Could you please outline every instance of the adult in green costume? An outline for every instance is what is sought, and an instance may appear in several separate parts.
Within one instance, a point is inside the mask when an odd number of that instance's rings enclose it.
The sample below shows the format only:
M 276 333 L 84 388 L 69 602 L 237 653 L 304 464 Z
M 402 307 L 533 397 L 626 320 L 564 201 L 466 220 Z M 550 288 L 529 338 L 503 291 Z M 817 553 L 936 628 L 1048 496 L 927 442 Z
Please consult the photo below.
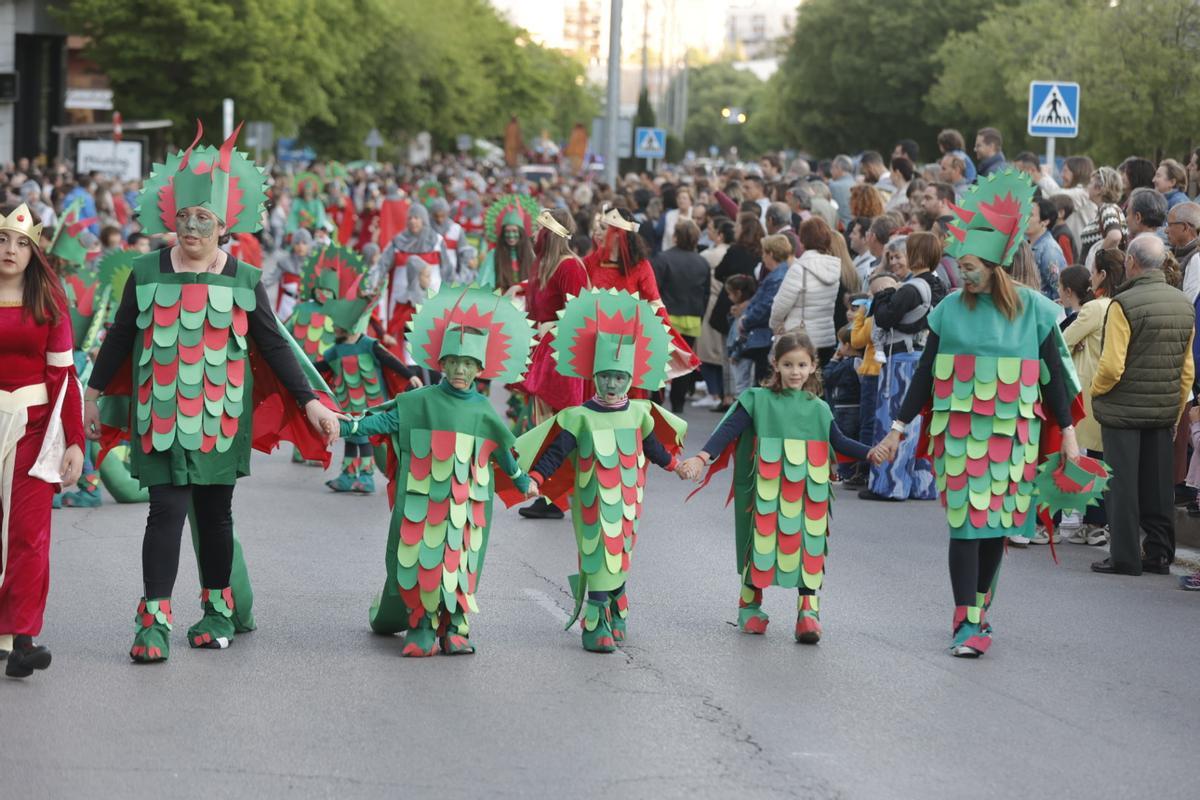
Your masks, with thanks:
M 407 632 L 402 655 L 412 657 L 474 653 L 466 612 L 478 612 L 475 595 L 488 543 L 494 493 L 500 486 L 522 498 L 529 492 L 529 480 L 510 452 L 515 439 L 488 399 L 474 388 L 477 378 L 518 382 L 526 366 L 533 331 L 524 314 L 507 299 L 482 289 L 448 286 L 421 306 L 411 321 L 408 343 L 418 363 L 444 373 L 441 383 L 401 394 L 363 417 L 341 423 L 342 436 L 387 436 L 394 455 L 389 471 L 392 511 L 385 557 L 386 581 L 370 610 L 370 626 L 376 634 Z
M 226 648 L 238 630 L 253 627 L 233 589 L 235 551 L 231 506 L 235 480 L 249 473 L 250 445 L 270 451 L 281 439 L 291 439 L 310 457 L 328 457 L 327 442 L 336 432 L 337 415 L 318 399 L 312 386 L 327 394 L 324 383 L 274 317 L 257 269 L 239 261 L 218 248 L 221 236 L 258 229 L 264 197 L 262 172 L 234 148 L 237 131 L 219 148 L 197 147 L 202 128 L 191 147 L 156 166 L 139 199 L 138 218 L 147 233 L 177 232 L 178 245 L 135 259 L 114 321 L 95 361 L 86 398 L 85 427 L 90 437 L 116 445 L 127 435 L 117 430 L 102 431 L 97 400 L 101 392 L 132 394 L 128 419 L 131 473 L 150 493 L 150 507 L 143 547 L 144 596 L 139 603 L 131 658 L 138 662 L 167 660 L 172 622 L 171 594 L 176 577 L 183 520 L 194 509 L 192 532 L 197 539 L 203 618 L 188 631 L 189 646 L 203 648 Z
M 591 652 L 611 653 L 625 637 L 629 603 L 625 589 L 642 509 L 648 461 L 674 472 L 687 423 L 649 400 L 629 400 L 628 393 L 632 385 L 651 392 L 663 387 L 672 346 L 670 332 L 650 304 L 622 291 L 586 291 L 565 305 L 554 342 L 558 371 L 569 377 L 595 381 L 597 395 L 580 406 L 565 409 L 516 440 L 521 466 L 527 469 L 544 497 L 564 509 L 569 498 L 579 557 L 579 573 L 568 578 L 575 597 L 575 608 L 568 629 L 583 612 L 582 646 Z
M 1035 524 L 1035 481 L 1041 456 L 1060 448 L 1065 460 L 1079 462 L 1073 422 L 1082 416 L 1082 401 L 1074 369 L 1057 324 L 1059 307 L 1039 293 L 1017 284 L 1005 271 L 1025 235 L 1034 189 L 1026 175 L 1007 170 L 983 178 L 966 193 L 947 241 L 947 252 L 958 259 L 965 288 L 945 298 L 929 316 L 930 335 L 911 385 L 890 432 L 878 447 L 889 457 L 895 453 L 904 427 L 932 400 L 929 431 L 938 487 L 950 526 L 950 575 L 955 601 L 950 652 L 957 657 L 979 657 L 991 644 L 992 626 L 986 621 L 1007 536 L 1032 536 Z
M 734 502 L 737 565 L 742 581 L 738 624 L 743 633 L 765 634 L 769 620 L 762 608 L 763 589 L 771 585 L 798 589 L 798 611 L 794 637 L 802 644 L 816 644 L 822 636 L 818 591 L 822 585 L 833 495 L 830 479 L 834 450 L 861 462 L 874 455 L 867 446 L 842 434 L 827 403 L 820 396 L 817 349 L 803 332 L 782 335 L 773 345 L 771 378 L 767 386 L 750 388 L 741 394 L 698 455 L 684 462 L 681 475 L 698 479 L 705 465 L 711 463 L 708 480 L 733 458 L 734 476 L 730 497 Z

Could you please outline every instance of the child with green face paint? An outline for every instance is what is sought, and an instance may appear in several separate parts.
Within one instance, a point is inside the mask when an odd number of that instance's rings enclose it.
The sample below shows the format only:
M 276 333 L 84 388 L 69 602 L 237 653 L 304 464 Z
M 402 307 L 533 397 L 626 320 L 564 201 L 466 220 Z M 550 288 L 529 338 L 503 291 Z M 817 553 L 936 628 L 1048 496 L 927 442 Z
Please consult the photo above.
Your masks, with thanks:
M 529 278 L 532 274 L 535 257 L 532 241 L 533 221 L 539 213 L 537 202 L 527 195 L 504 195 L 495 201 L 489 208 L 485 218 L 485 234 L 490 247 L 483 260 L 475 282 L 482 287 L 499 289 L 502 293 Z
M 686 432 L 686 423 L 648 400 L 629 400 L 628 393 L 633 386 L 653 392 L 664 384 L 671 351 L 671 333 L 651 305 L 624 292 L 589 291 L 570 301 L 564 309 L 554 344 L 560 374 L 595 381 L 596 395 L 581 406 L 565 409 L 516 441 L 521 463 L 546 498 L 564 508 L 569 496 L 578 549 L 579 573 L 569 577 L 577 605 L 568 627 L 583 613 L 583 647 L 591 652 L 612 652 L 625 637 L 628 605 L 625 587 L 641 514 L 648 461 L 676 472 L 678 452 Z
M 370 610 L 371 630 L 382 635 L 407 631 L 402 655 L 415 657 L 474 653 L 466 613 L 478 611 L 475 595 L 487 548 L 494 492 L 502 487 L 521 498 L 529 491 L 529 479 L 511 454 L 514 438 L 487 398 L 475 390 L 476 378 L 512 383 L 521 379 L 534 333 L 524 314 L 507 299 L 478 288 L 447 287 L 423 304 L 412 320 L 408 343 L 417 362 L 444 374 L 439 384 L 407 392 L 359 417 L 341 424 L 341 436 L 387 436 L 393 452 L 388 465 L 392 514 L 385 557 L 386 583 Z

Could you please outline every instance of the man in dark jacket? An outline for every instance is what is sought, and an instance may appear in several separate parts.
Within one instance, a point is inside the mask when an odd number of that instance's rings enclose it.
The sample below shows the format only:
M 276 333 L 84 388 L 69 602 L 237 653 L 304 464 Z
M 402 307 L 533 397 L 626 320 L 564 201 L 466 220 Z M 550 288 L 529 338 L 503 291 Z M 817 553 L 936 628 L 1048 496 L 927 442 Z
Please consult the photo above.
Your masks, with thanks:
M 1155 234 L 1144 234 L 1131 241 L 1126 258 L 1127 283 L 1114 298 L 1106 315 L 1101 356 L 1091 386 L 1094 416 L 1101 425 L 1105 458 L 1114 473 L 1105 499 L 1110 529 L 1110 557 L 1092 564 L 1092 571 L 1113 574 L 1140 575 L 1144 570 L 1167 575 L 1175 553 L 1172 471 L 1174 428 L 1189 397 L 1194 375 L 1192 348 L 1195 320 L 1193 307 L 1182 292 L 1166 284 L 1162 270 L 1166 254 L 1165 244 Z M 1139 546 L 1140 530 L 1146 530 L 1145 547 Z

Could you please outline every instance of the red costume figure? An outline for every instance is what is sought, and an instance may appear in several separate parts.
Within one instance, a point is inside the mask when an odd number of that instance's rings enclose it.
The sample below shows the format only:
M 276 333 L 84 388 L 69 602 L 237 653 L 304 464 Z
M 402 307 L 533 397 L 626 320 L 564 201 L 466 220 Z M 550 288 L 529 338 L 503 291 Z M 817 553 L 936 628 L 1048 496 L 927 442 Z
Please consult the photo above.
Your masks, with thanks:
M 0 372 L 0 633 L 14 637 L 5 674 L 23 678 L 50 665 L 50 652 L 31 640 L 41 632 L 49 582 L 49 560 L 52 498 L 60 483 L 75 484 L 83 461 L 82 395 L 74 372 L 72 324 L 64 291 L 39 247 L 41 224 L 35 224 L 31 211 L 23 204 L 6 217 L 0 215 L 0 359 L 5 366 Z M 21 298 L 36 298 L 31 306 Z

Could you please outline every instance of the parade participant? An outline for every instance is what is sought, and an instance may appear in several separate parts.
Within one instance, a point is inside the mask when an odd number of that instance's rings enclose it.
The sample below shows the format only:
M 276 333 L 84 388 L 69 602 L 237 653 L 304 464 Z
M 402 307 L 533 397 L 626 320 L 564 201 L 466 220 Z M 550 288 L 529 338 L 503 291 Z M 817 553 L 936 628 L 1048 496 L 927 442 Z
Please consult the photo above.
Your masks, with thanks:
M 421 204 L 410 204 L 407 209 L 407 217 L 404 230 L 394 236 L 384 249 L 379 263 L 387 272 L 390 295 L 385 305 L 387 333 L 398 343 L 392 350 L 403 358 L 402 346 L 408 321 L 412 318 L 415 305 L 439 290 L 448 259 L 444 239 L 430 226 L 428 210 Z
M 535 242 L 535 272 L 525 283 L 525 305 L 528 316 L 537 328 L 538 338 L 526 378 L 516 390 L 526 396 L 528 408 L 518 412 L 518 432 L 523 434 L 521 418 L 531 418 L 534 425 L 542 424 L 559 411 L 582 405 L 589 391 L 588 383 L 585 379 L 565 375 L 557 369 L 554 354 L 554 340 L 559 314 L 571 297 L 578 296 L 589 287 L 587 272 L 582 262 L 570 247 L 569 240 L 576 226 L 572 216 L 564 209 L 543 209 L 537 218 L 539 232 Z M 520 509 L 519 514 L 529 518 L 563 519 L 563 510 L 539 497 L 533 504 Z
M 285 230 L 286 234 L 293 234 L 302 229 L 310 231 L 327 227 L 327 221 L 324 202 L 320 197 L 321 184 L 319 177 L 309 171 L 297 176 L 295 183 L 296 190 L 293 196 Z
M 879 456 L 840 430 L 829 406 L 822 398 L 816 347 L 804 332 L 791 332 L 778 337 L 772 349 L 772 374 L 765 384 L 742 392 L 700 452 L 683 463 L 679 473 L 685 478 L 698 479 L 709 464 L 705 484 L 733 459 L 734 473 L 730 496 L 734 503 L 737 565 L 742 584 L 738 618 L 743 633 L 765 634 L 769 619 L 762 607 L 763 589 L 771 585 L 798 589 L 798 612 L 794 635 L 797 642 L 815 645 L 821 638 L 819 590 L 822 586 L 832 499 L 831 471 L 835 470 L 833 451 L 860 461 Z
M 328 201 L 326 208 L 327 218 L 335 231 L 337 242 L 348 247 L 353 245 L 355 233 L 358 223 L 358 218 L 354 203 L 349 194 L 345 192 L 343 183 L 339 179 L 329 183 Z
M 51 652 L 32 640 L 41 633 L 48 589 L 52 498 L 59 484 L 71 487 L 79 478 L 84 461 L 79 388 L 73 372 L 72 331 L 65 295 L 40 246 L 41 225 L 24 203 L 7 215 L 0 214 L 0 353 L 6 368 L 0 373 L 0 634 L 0 649 L 9 651 L 5 671 L 9 677 L 26 677 L 51 665 Z
M 639 226 L 628 210 L 613 208 L 602 215 L 597 231 L 599 237 L 596 248 L 583 259 L 592 287 L 598 289 L 614 289 L 636 295 L 650 304 L 662 318 L 671 334 L 673 348 L 667 368 L 667 377 L 671 379 L 686 375 L 699 367 L 700 362 L 684 339 L 670 324 L 650 261 L 645 241 L 638 233 Z
M 673 472 L 678 468 L 677 456 L 686 432 L 686 422 L 652 402 L 628 397 L 631 386 L 654 392 L 664 385 L 671 344 L 669 330 L 650 304 L 627 293 L 614 291 L 586 291 L 566 304 L 553 341 L 559 370 L 566 376 L 595 382 L 597 394 L 582 405 L 565 409 L 516 441 L 521 464 L 538 487 L 538 493 L 563 508 L 570 502 L 578 552 L 579 573 L 569 577 L 576 604 L 567 629 L 575 622 L 584 606 L 582 645 L 588 651 L 605 653 L 615 651 L 616 643 L 624 640 L 629 606 L 625 586 L 641 517 L 648 461 Z
M 463 273 L 465 265 L 462 250 L 468 243 L 462 227 L 450 217 L 450 206 L 444 197 L 438 197 L 429 204 L 430 220 L 431 228 L 443 237 L 446 249 L 446 259 L 442 277 L 443 283 L 468 283 Z
M 947 252 L 958 260 L 965 290 L 948 295 L 928 317 L 930 334 L 905 399 L 888 434 L 878 447 L 888 460 L 895 456 L 904 430 L 932 397 L 932 413 L 928 427 L 938 487 L 950 526 L 950 574 L 955 604 L 951 652 L 958 657 L 977 657 L 989 649 L 992 631 L 984 616 L 992 601 L 1006 537 L 1034 535 L 1035 509 L 1031 508 L 1040 452 L 1058 448 L 1059 428 L 1063 458 L 1076 463 L 1080 456 L 1073 423 L 1083 413 L 1077 379 L 1057 324 L 1060 307 L 1036 291 L 1016 284 L 1005 270 L 1021 245 L 1031 212 L 1033 187 L 1025 175 L 1005 169 L 979 182 L 967 192 L 949 229 Z
M 329 301 L 345 296 L 368 270 L 364 257 L 345 247 L 329 245 L 311 254 L 305 261 L 298 286 L 298 296 L 303 299 L 295 307 L 285 326 L 301 346 L 309 359 L 315 362 L 335 342 L 334 329 L 326 305 Z
M 379 342 L 366 334 L 375 298 L 357 296 L 357 286 L 344 297 L 327 301 L 325 307 L 336 340 L 323 353 L 316 366 L 321 373 L 332 377 L 330 385 L 342 411 L 359 415 L 387 401 L 392 394 L 397 394 L 407 386 L 418 388 L 423 385 L 422 380 Z M 325 484 L 334 492 L 374 493 L 374 450 L 367 435 L 345 436 L 342 473 Z M 399 381 L 390 379 L 390 375 L 399 376 Z
M 491 247 L 485 256 L 476 281 L 480 286 L 498 289 L 505 294 L 514 286 L 527 280 L 531 276 L 535 255 L 532 244 L 533 220 L 539 215 L 539 206 L 529 195 L 508 194 L 500 197 L 489 208 L 485 217 L 485 231 L 487 240 Z
M 274 309 L 276 316 L 283 321 L 290 318 L 300 295 L 299 285 L 305 264 L 309 258 L 313 240 L 313 236 L 307 229 L 301 228 L 292 233 L 290 237 L 290 250 L 277 259 L 273 280 L 276 290 Z
M 196 147 L 203 132 L 200 125 L 193 145 L 156 166 L 139 196 L 138 220 L 148 233 L 178 233 L 177 245 L 135 259 L 115 319 L 100 350 L 89 383 L 84 423 L 90 437 L 101 438 L 98 399 L 101 392 L 117 395 L 136 390 L 128 422 L 132 443 L 132 472 L 150 492 L 150 507 L 143 547 L 144 596 L 139 604 L 131 657 L 136 661 L 165 661 L 169 655 L 172 618 L 171 595 L 177 572 L 182 525 L 191 505 L 194 509 L 204 617 L 187 632 L 191 647 L 224 648 L 253 621 L 238 615 L 239 599 L 232 584 L 235 550 L 231 504 L 235 480 L 248 474 L 251 445 L 268 452 L 283 439 L 292 440 L 308 458 L 329 458 L 324 437 L 336 432 L 336 415 L 315 395 L 312 384 L 325 393 L 324 383 L 272 314 L 259 270 L 239 262 L 217 247 L 226 233 L 257 230 L 265 197 L 261 170 L 234 148 L 237 131 L 219 148 Z M 119 442 L 125 434 L 108 428 L 105 443 Z
M 523 314 L 509 300 L 477 288 L 448 287 L 419 308 L 411 323 L 410 347 L 418 362 L 444 374 L 440 384 L 404 393 L 365 417 L 341 423 L 343 437 L 387 435 L 393 448 L 388 467 L 392 512 L 385 556 L 386 584 L 370 609 L 370 628 L 379 635 L 407 631 L 402 655 L 415 657 L 474 653 L 466 613 L 478 611 L 475 596 L 487 548 L 494 494 L 502 474 L 512 482 L 505 488 L 523 497 L 529 490 L 529 481 L 512 456 L 513 437 L 486 397 L 475 391 L 478 378 L 512 382 L 521 379 L 533 333 Z

